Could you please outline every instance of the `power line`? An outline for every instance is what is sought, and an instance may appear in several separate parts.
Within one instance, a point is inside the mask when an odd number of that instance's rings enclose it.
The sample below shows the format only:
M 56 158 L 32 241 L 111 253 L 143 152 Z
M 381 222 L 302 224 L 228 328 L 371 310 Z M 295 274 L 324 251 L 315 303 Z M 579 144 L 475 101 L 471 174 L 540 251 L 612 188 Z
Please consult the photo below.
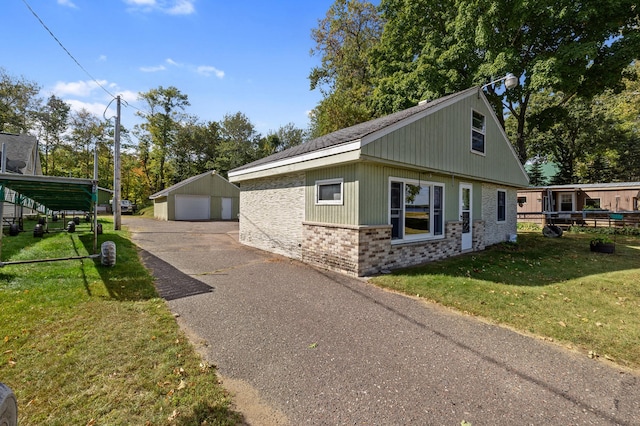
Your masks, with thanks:
M 89 73 L 69 51 L 53 33 L 42 20 L 38 15 L 31 7 L 26 0 L 22 0 L 23 2 L 33 15 L 53 38 L 59 45 L 76 64 L 83 71 L 89 76 L 91 80 L 97 84 L 100 88 L 113 98 L 117 97 L 110 92 L 95 78 Z

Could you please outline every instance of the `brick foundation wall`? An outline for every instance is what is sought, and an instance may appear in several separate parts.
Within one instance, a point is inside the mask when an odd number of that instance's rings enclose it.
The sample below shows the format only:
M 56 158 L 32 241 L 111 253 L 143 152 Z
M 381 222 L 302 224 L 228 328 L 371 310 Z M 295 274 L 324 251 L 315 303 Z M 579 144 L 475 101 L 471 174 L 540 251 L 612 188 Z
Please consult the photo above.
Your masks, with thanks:
M 305 177 L 303 173 L 278 176 L 277 178 L 261 179 L 242 183 L 242 189 L 240 195 L 239 239 L 241 243 L 296 259 L 302 259 L 301 250 L 303 229 L 300 224 L 304 221 L 305 193 Z
M 445 239 L 391 245 L 391 225 L 371 226 L 347 226 L 304 222 L 303 227 L 302 261 L 323 268 L 341 272 L 354 276 L 364 276 L 373 275 L 388 270 L 412 266 L 461 254 L 461 241 L 460 234 L 462 226 L 460 222 L 448 222 L 445 227 Z M 485 248 L 484 237 L 484 222 L 475 220 L 474 226 L 473 250 L 481 250 Z

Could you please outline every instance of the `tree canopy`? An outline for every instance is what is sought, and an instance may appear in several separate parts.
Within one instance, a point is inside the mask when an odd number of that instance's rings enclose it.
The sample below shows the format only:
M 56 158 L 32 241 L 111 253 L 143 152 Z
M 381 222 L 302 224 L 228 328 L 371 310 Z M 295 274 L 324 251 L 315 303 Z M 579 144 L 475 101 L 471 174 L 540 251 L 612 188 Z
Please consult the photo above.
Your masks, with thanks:
M 505 91 L 494 85 L 488 87 L 487 94 L 502 124 L 508 115 L 518 122 L 511 137 L 522 164 L 531 156 L 526 141 L 526 126 L 537 126 L 530 118 L 529 105 L 532 95 L 541 91 L 562 92 L 563 96 L 550 103 L 549 109 L 562 104 L 575 95 L 589 99 L 607 89 L 620 90 L 624 72 L 640 52 L 640 33 L 637 2 L 629 0 L 608 1 L 605 8 L 601 1 L 576 2 L 565 0 L 558 1 L 448 0 L 436 2 L 428 0 L 382 0 L 380 5 L 381 15 L 385 23 L 380 44 L 373 49 L 372 58 L 375 88 L 372 101 L 374 112 L 380 116 L 413 105 L 422 99 L 433 98 L 489 82 L 510 72 L 519 78 L 521 85 L 514 90 Z
M 142 120 L 130 133 L 126 127 L 121 126 L 121 173 L 122 197 L 144 204 L 151 194 L 192 176 L 212 170 L 226 177 L 228 170 L 304 142 L 308 132 L 289 123 L 275 130 L 270 130 L 266 137 L 259 134 L 247 116 L 240 112 L 225 115 L 220 121 L 202 121 L 197 117 L 188 113 L 189 101 L 188 96 L 175 87 L 158 87 L 138 95 L 146 105 L 136 113 Z M 39 97 L 40 86 L 22 77 L 16 78 L 0 67 L 0 131 L 15 133 L 30 133 L 38 137 L 44 175 L 93 178 L 94 151 L 98 152 L 98 178 L 100 187 L 113 188 L 113 155 L 114 121 L 99 117 L 84 109 L 72 111 L 70 105 L 53 94 L 45 101 Z
M 311 135 L 316 137 L 369 119 L 373 116 L 366 99 L 372 94 L 371 72 L 369 51 L 378 43 L 382 29 L 381 20 L 374 6 L 369 2 L 358 0 L 336 0 L 327 12 L 325 18 L 319 21 L 318 27 L 312 30 L 312 38 L 317 46 L 310 52 L 321 56 L 321 65 L 313 68 L 309 76 L 311 90 L 319 89 L 324 97 L 311 113 Z
M 561 181 L 576 179 L 615 179 L 634 176 L 625 171 L 632 166 L 628 160 L 637 156 L 637 127 L 628 123 L 637 121 L 628 102 L 625 107 L 616 101 L 616 94 L 624 93 L 624 99 L 639 91 L 631 87 L 638 77 L 636 60 L 640 51 L 640 20 L 637 2 L 629 0 L 593 1 L 576 2 L 565 0 L 518 1 L 488 0 L 381 0 L 377 10 L 369 1 L 336 0 L 312 35 L 316 45 L 315 53 L 322 57 L 322 66 L 313 69 L 310 78 L 312 90 L 320 82 L 329 82 L 320 89 L 324 97 L 313 111 L 312 130 L 316 136 L 353 124 L 410 107 L 425 99 L 433 99 L 472 87 L 486 85 L 485 94 L 513 144 L 518 157 L 523 164 L 532 159 L 547 158 L 558 163 Z M 369 31 L 366 43 L 358 43 L 357 31 L 340 30 L 362 22 L 378 31 Z M 516 89 L 506 90 L 498 80 L 508 73 L 515 73 L 520 83 Z M 587 173 L 589 162 L 602 166 L 599 170 L 610 170 L 610 174 Z

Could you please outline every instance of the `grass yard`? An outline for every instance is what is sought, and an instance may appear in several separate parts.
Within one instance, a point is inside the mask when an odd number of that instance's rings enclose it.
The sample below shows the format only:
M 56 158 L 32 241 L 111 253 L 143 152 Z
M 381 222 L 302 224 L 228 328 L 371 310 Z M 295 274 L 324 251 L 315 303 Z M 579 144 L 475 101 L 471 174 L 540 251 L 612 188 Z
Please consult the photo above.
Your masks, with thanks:
M 562 238 L 544 238 L 540 231 L 519 232 L 517 244 L 504 243 L 491 247 L 485 251 L 468 254 L 374 278 L 370 281 L 377 285 L 427 299 L 517 330 L 561 343 L 595 358 L 603 358 L 634 369 L 640 368 L 640 237 L 617 236 L 615 254 L 592 253 L 588 245 L 593 235 L 566 232 Z
M 88 259 L 3 266 L 0 270 L 0 381 L 12 388 L 19 401 L 19 425 L 118 425 L 122 424 L 153 425 L 232 425 L 241 422 L 241 416 L 231 409 L 229 397 L 219 385 L 215 369 L 203 361 L 182 333 L 165 303 L 156 293 L 151 276 L 140 263 L 135 246 L 128 239 L 125 231 L 114 232 L 110 221 L 101 220 L 105 234 L 99 236 L 98 249 L 103 241 L 115 241 L 117 249 L 117 262 L 113 268 L 102 267 L 99 260 Z M 63 226 L 62 222 L 50 223 L 50 232 L 42 238 L 33 238 L 32 230 L 35 222 L 25 222 L 26 231 L 17 236 L 4 236 L 2 240 L 2 261 L 80 256 L 93 252 L 93 237 L 88 223 L 79 225 L 74 234 L 52 230 Z

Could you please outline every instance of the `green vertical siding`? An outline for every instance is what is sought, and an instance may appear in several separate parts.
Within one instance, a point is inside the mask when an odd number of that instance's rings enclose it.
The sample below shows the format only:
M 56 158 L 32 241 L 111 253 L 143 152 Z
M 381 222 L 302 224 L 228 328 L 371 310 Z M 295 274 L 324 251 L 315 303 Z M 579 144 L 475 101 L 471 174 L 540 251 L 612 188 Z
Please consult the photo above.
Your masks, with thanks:
M 388 223 L 388 213 L 389 181 L 390 177 L 438 183 L 444 184 L 444 207 L 445 221 L 459 221 L 459 184 L 463 182 L 473 185 L 472 214 L 475 219 L 480 219 L 482 211 L 482 184 L 468 179 L 461 180 L 457 177 L 428 172 L 421 172 L 371 163 L 362 162 L 340 167 L 335 167 L 307 172 L 306 177 L 305 202 L 306 220 L 312 222 L 352 225 L 380 225 Z M 315 205 L 315 182 L 321 180 L 342 178 L 344 183 L 343 205 Z
M 222 198 L 232 198 L 232 210 L 231 215 L 232 219 L 237 218 L 239 211 L 239 197 L 240 191 L 238 187 L 230 183 L 220 176 L 212 173 L 206 173 L 189 182 L 184 182 L 168 189 L 168 197 L 163 197 L 165 200 L 156 199 L 153 203 L 158 204 L 161 200 L 165 205 L 161 207 L 167 220 L 175 220 L 175 195 L 197 195 L 210 197 L 210 219 L 215 220 L 221 220 Z
M 209 174 L 185 185 L 178 187 L 171 191 L 172 194 L 201 195 L 209 195 L 230 198 L 239 198 L 239 189 L 234 185 L 228 182 L 219 176 L 211 174 Z
M 154 218 L 161 220 L 169 220 L 168 213 L 168 208 L 167 197 L 164 197 L 154 200 Z
M 305 220 L 312 222 L 343 224 L 353 225 L 358 224 L 358 217 L 359 183 L 357 179 L 357 164 L 351 164 L 346 166 L 330 167 L 325 169 L 309 171 L 306 175 L 305 202 Z M 339 179 L 343 179 L 343 205 L 315 205 L 315 182 L 319 180 L 334 179 Z
M 389 181 L 390 177 L 405 179 L 412 179 L 424 182 L 444 183 L 445 211 L 445 221 L 458 220 L 458 188 L 459 180 L 445 175 L 427 172 L 423 172 L 367 163 L 360 163 L 359 175 L 361 180 L 360 189 L 360 195 L 361 211 L 359 224 L 368 225 L 388 224 L 389 188 Z
M 493 118 L 492 113 L 482 99 L 475 96 L 469 96 L 453 104 L 384 135 L 362 147 L 362 154 L 405 164 L 458 175 L 473 176 L 494 181 L 526 186 L 526 178 L 506 139 L 503 135 L 499 125 Z M 471 152 L 471 118 L 473 109 L 484 114 L 486 119 L 485 155 L 479 155 Z

